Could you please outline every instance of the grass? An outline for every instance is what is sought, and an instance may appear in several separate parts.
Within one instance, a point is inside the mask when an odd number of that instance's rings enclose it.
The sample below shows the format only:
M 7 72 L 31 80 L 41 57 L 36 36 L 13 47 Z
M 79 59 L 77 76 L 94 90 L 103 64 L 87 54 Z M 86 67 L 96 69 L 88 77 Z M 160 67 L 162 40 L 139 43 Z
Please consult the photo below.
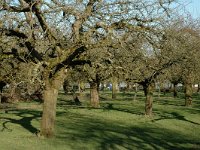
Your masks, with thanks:
M 183 107 L 184 101 L 182 97 L 174 99 L 168 95 L 154 98 L 154 104 L 153 108 L 154 114 L 151 118 L 144 115 L 144 98 L 142 94 L 138 93 L 137 100 L 133 101 L 134 93 L 119 93 L 116 100 L 112 100 L 110 92 L 103 92 L 101 95 L 101 108 L 95 109 L 88 107 L 89 103 L 89 99 L 87 94 L 79 97 L 83 105 L 79 106 L 73 105 L 72 96 L 67 96 L 61 93 L 59 96 L 57 108 L 56 134 L 54 138 L 48 139 L 38 138 L 35 133 L 39 130 L 42 106 L 37 102 L 22 102 L 17 104 L 9 105 L 4 108 L 0 109 L 0 149 L 4 150 L 19 150 L 23 149 L 36 150 L 77 150 L 81 149 L 86 150 L 132 150 L 136 149 L 151 150 L 160 150 L 164 149 L 171 150 L 185 150 L 200 149 L 200 99 L 198 94 L 194 95 L 194 105 L 191 107 Z

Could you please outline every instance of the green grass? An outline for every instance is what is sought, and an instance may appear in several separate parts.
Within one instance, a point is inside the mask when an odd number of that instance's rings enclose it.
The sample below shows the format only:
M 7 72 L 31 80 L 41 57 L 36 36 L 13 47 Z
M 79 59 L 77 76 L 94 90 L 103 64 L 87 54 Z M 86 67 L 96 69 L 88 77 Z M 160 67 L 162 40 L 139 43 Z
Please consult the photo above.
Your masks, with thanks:
M 36 102 L 23 102 L 13 105 L 8 105 L 5 112 L 5 108 L 0 109 L 0 149 L 4 150 L 19 150 L 23 149 L 34 150 L 97 150 L 130 150 L 139 149 L 147 150 L 151 149 L 160 150 L 164 149 L 171 150 L 181 150 L 200 149 L 200 99 L 198 94 L 194 95 L 194 106 L 187 108 L 183 106 L 184 100 L 182 97 L 174 99 L 168 95 L 154 98 L 154 102 L 153 109 L 154 113 L 152 117 L 148 117 L 144 115 L 144 98 L 142 93 L 138 93 L 137 100 L 133 101 L 134 93 L 119 93 L 116 100 L 112 100 L 110 92 L 101 92 L 101 108 L 97 109 L 93 109 L 89 107 L 89 99 L 87 95 L 81 96 L 82 106 L 73 105 L 72 96 L 66 96 L 61 93 L 58 100 L 57 110 L 56 133 L 55 137 L 50 139 L 38 138 L 35 133 L 39 130 L 42 106 Z

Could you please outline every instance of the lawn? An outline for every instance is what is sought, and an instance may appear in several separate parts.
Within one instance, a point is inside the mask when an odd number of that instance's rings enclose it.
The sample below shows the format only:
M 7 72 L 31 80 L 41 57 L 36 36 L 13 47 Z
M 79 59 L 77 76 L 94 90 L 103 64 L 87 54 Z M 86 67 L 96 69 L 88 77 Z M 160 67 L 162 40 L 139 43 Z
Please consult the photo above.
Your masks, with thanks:
M 45 139 L 41 137 L 37 137 L 36 133 L 39 129 L 41 116 L 42 104 L 38 102 L 21 102 L 17 104 L 13 104 L 1 105 L 0 114 L 0 149 L 5 150 L 21 150 L 25 149 L 30 150 L 114 150 L 141 150 L 160 150 L 165 149 L 169 150 L 200 149 L 200 99 L 198 95 L 194 95 L 194 102 L 193 106 L 187 108 L 183 106 L 184 100 L 182 97 L 174 99 L 168 95 L 154 98 L 154 102 L 153 109 L 154 113 L 152 117 L 148 117 L 144 115 L 144 99 L 143 94 L 139 93 L 136 100 L 133 101 L 134 93 L 119 93 L 116 100 L 112 100 L 110 92 L 101 92 L 101 108 L 97 109 L 93 109 L 89 107 L 89 98 L 87 93 L 79 97 L 83 105 L 79 106 L 74 105 L 71 94 L 67 96 L 60 92 L 57 107 L 56 136 L 50 139 Z

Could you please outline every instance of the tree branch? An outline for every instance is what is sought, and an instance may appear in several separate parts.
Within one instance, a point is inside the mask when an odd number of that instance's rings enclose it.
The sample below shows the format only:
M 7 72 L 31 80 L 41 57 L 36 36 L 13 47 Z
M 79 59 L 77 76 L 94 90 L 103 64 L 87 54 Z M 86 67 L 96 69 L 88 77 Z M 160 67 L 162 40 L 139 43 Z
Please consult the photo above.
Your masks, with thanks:
M 84 63 L 79 60 L 77 60 L 73 61 L 74 58 L 76 58 L 86 50 L 86 47 L 82 46 L 81 47 L 76 49 L 72 54 L 67 57 L 67 59 L 66 59 L 60 63 L 55 67 L 55 70 L 54 74 L 60 70 L 62 68 L 66 66 L 68 66 L 72 65 L 73 66 L 77 63 L 78 66 L 78 63 Z
M 44 32 L 46 33 L 49 40 L 49 41 L 54 42 L 56 41 L 56 38 L 52 33 L 47 24 L 47 23 L 42 15 L 42 11 L 41 13 L 39 5 L 37 2 L 35 5 L 35 7 L 34 11 L 37 18 Z
M 31 55 L 32 56 L 38 60 L 41 61 L 43 60 L 41 55 L 34 47 L 30 41 L 26 41 L 25 43 L 25 47 L 26 46 L 28 50 Z M 23 33 L 19 31 L 11 29 L 1 29 L 2 32 L 6 34 L 4 35 L 11 36 L 12 36 L 24 39 L 28 39 L 28 37 Z
M 4 4 L 2 9 L 0 10 L 6 10 L 12 12 L 30 12 L 31 10 L 29 6 L 25 7 L 21 7 L 11 6 Z

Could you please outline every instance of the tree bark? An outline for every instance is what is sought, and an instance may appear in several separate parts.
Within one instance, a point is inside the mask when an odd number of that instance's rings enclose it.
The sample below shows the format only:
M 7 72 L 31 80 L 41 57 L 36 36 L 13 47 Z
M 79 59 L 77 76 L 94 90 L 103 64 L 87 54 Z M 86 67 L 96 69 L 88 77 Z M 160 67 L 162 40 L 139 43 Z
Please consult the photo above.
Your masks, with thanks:
M 3 87 L 7 84 L 5 82 L 1 81 L 0 82 L 0 104 L 2 99 Z
M 0 103 L 1 105 L 2 95 L 2 91 L 0 91 Z
M 99 101 L 99 97 L 98 84 L 97 82 L 91 82 L 90 85 L 90 94 L 91 98 L 90 96 L 91 101 L 91 105 L 93 108 L 97 108 L 100 107 Z
M 185 106 L 191 106 L 192 104 L 192 97 L 193 91 L 192 84 L 188 82 L 186 82 L 185 85 Z
M 82 92 L 86 89 L 84 89 L 85 87 L 84 86 L 84 82 L 80 81 L 78 83 L 79 88 L 78 86 L 79 90 L 80 95 L 82 93 L 84 93 Z
M 64 80 L 63 87 L 63 89 L 66 95 L 69 91 L 69 81 L 68 80 Z
M 152 114 L 153 100 L 153 93 L 154 85 L 152 84 L 147 83 L 143 85 L 144 93 L 146 98 L 145 103 L 145 114 L 149 116 L 153 115 Z
M 44 102 L 43 106 L 43 110 L 41 126 L 41 134 L 46 137 L 50 137 L 54 136 L 54 128 L 56 113 L 56 105 L 58 93 L 58 89 L 56 89 L 52 87 L 48 87 L 44 90 L 43 97 Z
M 160 100 L 161 92 L 161 85 L 159 81 L 157 85 L 158 91 L 158 97 Z
M 56 106 L 58 94 L 59 88 L 63 85 L 66 74 L 66 72 L 64 69 L 60 71 L 52 78 L 49 78 L 48 74 L 49 73 L 45 74 L 45 87 L 43 93 L 43 102 L 44 100 L 43 106 L 43 110 L 41 124 L 41 129 L 40 134 L 45 137 L 49 138 L 54 136 L 54 130 L 56 115 Z
M 105 83 L 103 82 L 102 81 L 102 85 L 100 90 L 104 92 L 105 90 L 105 86 L 104 88 Z
M 178 94 L 177 87 L 177 83 L 173 83 L 173 94 L 174 98 L 177 98 Z
M 200 83 L 198 83 L 198 85 L 197 92 L 200 93 Z
M 20 92 L 19 88 L 18 88 L 16 83 L 13 82 L 12 85 L 11 83 L 9 89 L 10 87 L 9 92 L 8 102 L 19 102 L 17 101 L 22 100 L 21 92 Z
M 137 98 L 138 87 L 138 84 L 136 82 L 135 87 L 134 100 L 135 102 Z
M 117 78 L 115 77 L 113 77 L 112 80 L 112 99 L 116 99 L 117 98 L 118 86 Z

